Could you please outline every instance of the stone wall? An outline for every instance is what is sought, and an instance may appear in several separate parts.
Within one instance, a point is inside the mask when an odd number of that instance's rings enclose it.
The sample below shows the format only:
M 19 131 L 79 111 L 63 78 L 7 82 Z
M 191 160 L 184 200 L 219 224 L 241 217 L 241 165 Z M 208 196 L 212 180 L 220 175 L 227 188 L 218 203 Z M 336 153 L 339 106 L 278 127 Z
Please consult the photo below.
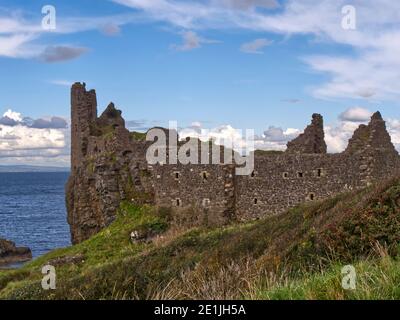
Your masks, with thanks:
M 129 133 L 120 112 L 111 103 L 98 119 L 95 91 L 87 92 L 84 85 L 74 84 L 71 91 L 72 115 L 72 171 L 66 189 L 68 216 L 73 242 L 78 243 L 88 238 L 110 224 L 115 218 L 120 202 L 124 200 L 140 205 L 145 204 L 172 208 L 177 217 L 184 218 L 188 226 L 203 225 L 223 225 L 235 220 L 243 221 L 280 213 L 293 206 L 306 201 L 316 201 L 345 191 L 359 188 L 394 174 L 400 167 L 399 156 L 392 143 L 380 113 L 374 114 L 369 125 L 361 125 L 350 141 L 347 149 L 341 154 L 326 154 L 322 115 L 314 114 L 311 123 L 300 136 L 288 144 L 288 151 L 280 153 L 255 152 L 255 171 L 249 176 L 235 176 L 236 165 L 215 165 L 149 164 L 146 160 L 146 152 L 152 143 L 137 139 L 135 134 Z M 170 137 L 175 137 L 176 133 L 163 129 Z M 221 160 L 228 150 L 221 147 Z M 183 143 L 178 143 L 178 153 Z M 205 143 L 211 148 L 211 143 Z M 200 149 L 198 155 L 201 160 Z
M 152 173 L 154 178 L 155 202 L 158 206 L 168 207 L 172 207 L 177 211 L 188 211 L 191 209 L 199 214 L 190 218 L 194 221 L 192 221 L 191 225 L 207 224 L 214 225 L 226 224 L 234 218 L 234 179 L 235 167 L 227 165 L 179 165 L 171 165 L 155 166 Z
M 347 190 L 351 190 L 363 186 L 360 177 L 360 163 L 343 154 L 288 154 L 284 153 L 275 155 L 264 155 L 255 157 L 255 170 L 252 176 L 240 176 L 236 178 L 236 196 L 237 200 L 236 207 L 237 215 L 241 220 L 256 219 L 268 215 L 277 214 L 287 209 L 303 202 L 319 200 Z

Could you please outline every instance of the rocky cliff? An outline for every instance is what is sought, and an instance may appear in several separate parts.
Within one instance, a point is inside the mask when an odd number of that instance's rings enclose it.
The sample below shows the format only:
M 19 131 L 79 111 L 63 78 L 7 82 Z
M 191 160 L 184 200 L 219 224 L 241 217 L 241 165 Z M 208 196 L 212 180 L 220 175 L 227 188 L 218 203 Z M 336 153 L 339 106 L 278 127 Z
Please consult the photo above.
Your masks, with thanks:
M 87 239 L 112 222 L 115 218 L 117 208 L 122 200 L 128 199 L 139 204 L 151 202 L 151 198 L 146 196 L 146 191 L 142 182 L 145 176 L 145 167 L 143 167 L 143 159 L 139 159 L 134 152 L 141 148 L 134 148 L 141 143 L 125 128 L 125 122 L 121 116 L 121 112 L 115 109 L 112 103 L 108 106 L 101 116 L 97 119 L 97 111 L 96 94 L 94 90 L 86 91 L 85 84 L 73 84 L 71 92 L 72 130 L 72 166 L 71 175 L 66 186 L 66 199 L 68 215 L 68 221 L 71 227 L 72 243 L 78 243 Z

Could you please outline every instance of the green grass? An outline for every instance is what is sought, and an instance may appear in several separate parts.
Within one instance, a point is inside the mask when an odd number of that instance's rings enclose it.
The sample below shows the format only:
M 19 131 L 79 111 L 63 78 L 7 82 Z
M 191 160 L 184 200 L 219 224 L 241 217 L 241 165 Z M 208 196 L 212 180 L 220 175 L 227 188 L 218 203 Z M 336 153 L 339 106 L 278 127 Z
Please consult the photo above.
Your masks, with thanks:
M 360 261 L 354 264 L 357 276 L 354 290 L 344 290 L 341 284 L 343 278 L 342 271 L 343 265 L 336 264 L 329 267 L 329 269 L 322 272 L 310 274 L 304 274 L 300 279 L 288 279 L 283 283 L 277 283 L 267 289 L 261 285 L 258 286 L 254 295 L 248 297 L 248 298 L 264 300 L 396 300 L 400 299 L 400 262 L 388 256 L 377 259 Z
M 146 133 L 144 133 L 133 131 L 134 132 L 130 132 L 131 137 L 135 140 L 138 141 L 145 141 L 146 139 Z
M 170 212 L 146 206 L 140 208 L 126 202 L 122 203 L 117 220 L 109 227 L 85 242 L 69 248 L 57 250 L 28 264 L 18 271 L 0 271 L 0 299 L 156 299 L 160 298 L 197 299 L 357 299 L 387 298 L 399 298 L 399 264 L 398 260 L 400 236 L 400 179 L 394 179 L 376 186 L 340 195 L 327 200 L 307 203 L 292 209 L 281 215 L 268 217 L 263 220 L 217 228 L 197 228 L 189 230 L 174 230 Z M 40 288 L 41 267 L 55 258 L 81 256 L 83 261 L 57 266 L 57 290 L 45 291 Z M 359 287 L 355 292 L 345 291 L 341 288 L 341 267 L 347 264 L 355 265 L 359 278 Z M 153 241 L 137 243 L 130 243 L 130 233 L 135 230 L 147 234 Z
M 85 273 L 105 265 L 112 261 L 121 260 L 129 256 L 134 256 L 151 247 L 151 245 L 143 242 L 132 243 L 130 239 L 130 233 L 135 230 L 145 230 L 154 234 L 158 234 L 164 231 L 167 227 L 167 219 L 159 214 L 155 209 L 148 207 L 139 208 L 128 203 L 122 203 L 116 220 L 111 226 L 94 236 L 90 239 L 80 244 L 66 248 L 55 250 L 27 264 L 21 269 L 0 271 L 0 297 L 5 297 L 16 288 L 33 283 L 37 284 L 38 280 L 42 278 L 41 268 L 56 258 L 71 257 L 79 255 L 83 256 L 82 262 L 73 264 L 68 264 L 57 266 L 57 276 L 61 282 L 75 274 Z

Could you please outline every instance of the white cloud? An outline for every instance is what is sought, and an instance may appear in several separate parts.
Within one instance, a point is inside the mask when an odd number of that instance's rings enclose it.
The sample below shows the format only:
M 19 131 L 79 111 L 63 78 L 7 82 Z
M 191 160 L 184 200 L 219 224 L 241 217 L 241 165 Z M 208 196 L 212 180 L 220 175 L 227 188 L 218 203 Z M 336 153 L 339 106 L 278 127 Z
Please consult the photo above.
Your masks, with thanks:
M 193 25 L 194 20 L 201 17 L 205 18 L 207 14 L 209 14 L 213 7 L 212 6 L 208 7 L 204 4 L 198 3 L 191 1 L 178 1 L 156 0 L 151 1 L 145 0 L 113 0 L 114 2 L 136 9 L 144 11 L 150 19 L 161 21 L 166 21 L 183 28 L 190 29 Z
M 362 124 L 368 124 L 373 113 L 367 109 L 359 107 L 352 107 L 340 114 L 336 122 L 325 124 L 324 129 L 325 135 L 325 139 L 328 149 L 328 153 L 339 153 L 344 151 L 347 147 L 350 139 L 353 135 L 355 130 Z M 275 130 L 271 131 L 270 129 L 266 131 L 270 133 L 275 131 L 276 135 L 264 135 L 264 140 L 266 141 L 266 145 L 269 146 L 273 140 L 278 140 L 282 137 L 282 143 L 273 145 L 273 150 L 286 150 L 286 142 L 292 140 L 302 132 L 302 130 L 294 129 L 288 129 L 284 134 L 289 138 L 285 139 L 281 134 L 284 130 L 280 128 L 271 127 Z M 400 120 L 388 118 L 386 122 L 387 129 L 397 150 L 400 152 Z M 287 134 L 291 132 L 290 136 Z
M 61 86 L 69 87 L 69 88 L 73 85 L 74 81 L 66 80 L 52 80 L 50 81 L 49 82 L 49 83 Z
M 396 148 L 400 153 L 400 120 L 398 119 L 389 119 L 387 120 L 388 130 L 392 138 L 392 142 L 395 146 Z
M 56 35 L 69 34 L 93 30 L 97 30 L 108 36 L 119 34 L 120 26 L 140 20 L 134 13 L 108 16 L 72 17 L 67 17 L 57 16 L 56 29 L 51 31 L 42 29 L 41 22 L 42 15 L 33 17 L 29 20 L 25 19 L 21 10 L 7 10 L 0 7 L 0 57 L 29 59 L 27 58 L 43 58 L 42 61 L 47 62 L 52 62 L 65 61 L 65 59 L 58 59 L 57 56 L 67 57 L 71 59 L 79 57 L 81 52 L 77 52 L 83 48 L 80 47 L 46 43 L 42 38 L 50 33 Z M 52 58 L 55 53 L 57 55 L 54 59 Z
M 298 129 L 293 128 L 283 129 L 279 127 L 270 126 L 261 136 L 255 136 L 255 143 L 256 149 L 263 150 L 271 150 L 282 151 L 286 150 L 286 144 L 290 141 L 297 137 L 302 131 Z
M 104 34 L 108 36 L 115 36 L 119 34 L 120 34 L 121 30 L 120 26 L 114 23 L 113 23 L 109 22 L 111 23 L 106 23 L 105 25 L 101 27 L 100 31 Z
M 3 115 L 3 117 L 6 117 L 17 122 L 21 122 L 23 118 L 21 113 L 15 112 L 10 109 L 8 109 Z
M 282 151 L 286 149 L 286 143 L 299 135 L 302 131 L 291 128 L 285 130 L 271 126 L 270 128 L 265 131 L 263 135 L 259 136 L 255 135 L 250 137 L 246 137 L 246 130 L 238 129 L 235 128 L 230 125 L 223 125 L 210 129 L 203 128 L 201 122 L 194 122 L 191 126 L 178 130 L 180 138 L 184 139 L 188 137 L 193 137 L 198 138 L 203 141 L 214 140 L 216 144 L 230 146 L 234 143 L 235 147 L 239 152 L 240 148 L 250 151 L 253 151 L 253 144 L 255 149 L 266 150 L 278 150 Z
M 115 0 L 113 1 L 140 11 L 149 19 L 167 22 L 175 26 L 188 29 L 221 29 L 234 28 L 265 32 L 270 32 L 286 35 L 312 35 L 316 41 L 340 45 L 347 49 L 341 54 L 305 57 L 304 61 L 314 70 L 329 75 L 328 82 L 320 84 L 313 89 L 313 96 L 325 98 L 345 98 L 398 100 L 400 96 L 400 84 L 398 80 L 400 71 L 400 2 L 389 0 L 368 0 L 356 2 L 357 26 L 356 30 L 343 30 L 342 25 L 342 8 L 349 4 L 348 0 L 286 0 L 276 12 L 263 9 L 263 1 L 241 1 L 219 0 L 206 1 L 160 0 L 151 1 L 143 0 Z M 266 1 L 267 7 L 273 8 L 280 4 L 276 1 Z
M 329 153 L 339 153 L 344 151 L 348 145 L 350 139 L 353 135 L 355 130 L 362 124 L 368 124 L 372 115 L 371 111 L 367 109 L 359 107 L 352 107 L 340 114 L 337 121 L 332 123 L 326 124 L 324 128 L 325 138 Z M 238 145 L 245 147 L 248 142 L 243 134 L 242 130 L 236 129 L 229 125 L 225 125 L 209 130 L 205 130 L 200 122 L 194 122 L 190 127 L 179 130 L 179 133 L 182 138 L 189 137 L 197 137 L 204 141 L 212 139 L 216 140 L 218 144 L 223 144 L 224 140 L 232 139 L 237 141 Z M 256 149 L 263 150 L 271 150 L 284 151 L 288 142 L 294 139 L 302 133 L 304 128 L 299 129 L 295 128 L 289 128 L 285 129 L 280 127 L 271 126 L 264 131 L 262 135 L 256 135 L 251 139 L 254 143 Z M 386 122 L 387 129 L 397 150 L 400 152 L 400 119 L 392 119 L 388 118 Z
M 7 151 L 12 152 L 40 149 L 60 149 L 65 147 L 64 135 L 61 130 L 49 129 L 40 129 L 27 127 L 25 126 L 19 125 L 14 127 L 6 126 L 1 126 L 0 135 L 0 149 L 2 153 Z
M 6 118 L 14 121 L 11 126 L 0 122 L 0 157 L 2 163 L 22 164 L 50 164 L 64 166 L 69 166 L 70 140 L 70 134 L 69 129 L 65 126 L 66 122 L 64 119 L 57 117 L 51 117 L 49 120 L 43 119 L 32 120 L 32 123 L 28 125 L 26 119 L 19 113 L 9 109 L 4 114 L 2 119 Z
M 70 46 L 49 46 L 39 55 L 39 59 L 45 62 L 50 63 L 61 62 L 75 59 L 87 52 L 88 50 L 87 48 Z
M 272 142 L 285 142 L 285 143 L 293 139 L 299 135 L 300 131 L 296 129 L 288 129 L 285 131 L 281 128 L 271 126 L 265 131 L 264 132 L 263 137 L 265 141 Z
M 183 44 L 179 45 L 173 45 L 173 48 L 179 51 L 188 51 L 202 47 L 201 46 L 201 41 L 198 35 L 192 31 L 188 31 L 188 32 L 183 33 Z
M 0 57 L 17 58 L 32 58 L 41 52 L 41 46 L 32 44 L 34 41 L 38 39 L 42 31 L 40 23 L 36 23 L 27 22 L 19 13 L 6 10 L 0 10 Z
M 256 54 L 261 54 L 265 53 L 261 50 L 272 43 L 273 42 L 264 38 L 259 38 L 261 39 L 256 39 L 253 41 L 246 43 L 244 43 L 241 47 L 241 51 L 245 53 Z
M 339 117 L 341 121 L 360 122 L 364 122 L 369 121 L 372 115 L 372 112 L 364 108 L 360 107 L 352 107 L 341 113 Z
M 212 3 L 223 6 L 233 9 L 248 10 L 257 7 L 272 9 L 279 7 L 279 2 L 276 0 L 213 0 Z
M 58 17 L 55 34 L 65 34 L 97 29 L 107 34 L 117 34 L 121 26 L 128 23 L 148 21 L 162 21 L 185 30 L 183 44 L 176 46 L 176 49 L 185 51 L 198 48 L 205 43 L 197 34 L 196 30 L 217 29 L 242 29 L 260 32 L 273 32 L 284 36 L 297 35 L 312 35 L 316 41 L 332 44 L 341 45 L 345 50 L 340 54 L 312 56 L 302 57 L 312 70 L 328 75 L 328 81 L 317 85 L 312 91 L 313 95 L 320 98 L 350 98 L 398 101 L 400 89 L 399 75 L 400 65 L 400 2 L 389 0 L 354 2 L 357 18 L 357 30 L 343 30 L 342 25 L 342 7 L 349 4 L 347 0 L 288 0 L 280 4 L 275 0 L 155 0 L 112 0 L 116 3 L 135 9 L 128 14 L 100 17 Z M 39 23 L 28 21 L 19 13 L 0 10 L 0 56 L 16 58 L 29 58 L 36 57 L 44 52 L 47 46 L 56 47 L 60 44 L 44 44 L 38 41 L 48 32 L 41 29 Z M 256 43 L 254 47 L 246 51 L 255 53 L 261 52 Z M 70 57 L 75 58 L 80 55 L 75 54 Z
M 216 144 L 220 145 L 224 145 L 230 147 L 233 145 L 236 150 L 240 152 L 245 151 L 252 151 L 254 150 L 249 142 L 250 141 L 254 140 L 254 137 L 246 137 L 246 132 L 247 131 L 233 128 L 231 125 L 222 125 L 218 127 L 210 129 L 206 129 L 201 127 L 201 123 L 195 122 L 189 127 L 178 130 L 179 136 L 182 140 L 188 137 L 192 137 L 200 139 L 202 141 L 206 141 L 213 140 Z
M 179 45 L 172 45 L 172 48 L 178 51 L 189 51 L 200 48 L 203 44 L 207 44 L 218 43 L 218 41 L 206 39 L 201 37 L 196 33 L 192 31 L 187 31 L 182 33 L 183 43 Z
M 333 153 L 341 152 L 345 150 L 348 144 L 349 139 L 353 136 L 354 131 L 358 128 L 360 124 L 368 124 L 373 113 L 367 109 L 359 107 L 354 107 L 348 109 L 339 115 L 339 121 L 335 124 L 330 124 L 325 126 L 325 137 L 328 147 L 328 152 Z M 386 119 L 386 126 L 389 133 L 391 135 L 392 141 L 398 151 L 400 151 L 400 120 L 388 118 L 390 119 Z
M 33 57 L 38 53 L 38 49 L 30 45 L 30 42 L 37 38 L 32 34 L 15 34 L 11 35 L 1 36 L 0 32 L 0 57 L 2 56 L 12 58 L 29 58 Z
M 15 121 L 12 125 L 0 124 L 0 156 L 2 163 L 17 164 L 55 165 L 64 166 L 69 166 L 70 142 L 70 133 L 68 128 L 64 128 L 59 117 L 50 117 L 49 120 L 43 119 L 34 120 L 23 116 L 22 114 L 9 109 L 5 112 L 3 116 Z M 224 144 L 230 141 L 234 141 L 237 148 L 246 148 L 253 142 L 256 149 L 265 150 L 274 150 L 285 151 L 287 142 L 292 140 L 302 133 L 304 129 L 290 128 L 285 129 L 278 127 L 271 126 L 260 136 L 255 135 L 246 140 L 245 131 L 236 129 L 230 125 L 224 125 L 208 130 L 204 129 L 202 123 L 195 121 L 188 127 L 179 130 L 179 134 L 182 139 L 186 137 L 195 137 L 204 141 L 212 139 L 218 144 Z M 371 114 L 369 110 L 358 107 L 349 109 L 340 115 L 337 122 L 325 125 L 325 139 L 328 146 L 328 152 L 335 153 L 344 151 L 350 138 L 361 123 L 367 123 L 366 115 Z M 400 151 L 400 119 L 387 119 L 387 128 L 398 151 Z M 127 121 L 128 125 L 143 126 L 144 120 L 138 121 Z M 363 117 L 366 121 L 360 122 Z M 38 125 L 34 125 L 35 121 Z
M 288 99 L 284 99 L 281 101 L 286 102 L 292 104 L 296 104 L 301 102 L 301 100 L 296 98 L 290 98 Z
M 358 127 L 359 123 L 352 122 L 346 121 L 339 121 L 338 123 L 325 125 L 324 132 L 325 130 L 325 140 L 327 144 L 329 154 L 330 153 L 337 153 L 341 152 L 345 150 L 348 144 L 349 139 L 351 138 L 354 132 Z

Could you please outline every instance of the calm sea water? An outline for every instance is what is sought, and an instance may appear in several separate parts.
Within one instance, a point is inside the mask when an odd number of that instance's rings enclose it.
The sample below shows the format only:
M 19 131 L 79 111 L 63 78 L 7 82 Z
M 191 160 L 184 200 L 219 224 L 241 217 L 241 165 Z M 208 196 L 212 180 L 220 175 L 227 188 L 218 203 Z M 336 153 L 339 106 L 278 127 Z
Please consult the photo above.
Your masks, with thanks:
M 42 255 L 53 249 L 63 247 L 70 245 L 70 238 L 69 227 L 66 220 L 66 214 L 64 190 L 64 186 L 70 173 L 0 173 L 0 237 L 13 241 L 20 246 L 27 246 L 31 248 L 34 257 Z

